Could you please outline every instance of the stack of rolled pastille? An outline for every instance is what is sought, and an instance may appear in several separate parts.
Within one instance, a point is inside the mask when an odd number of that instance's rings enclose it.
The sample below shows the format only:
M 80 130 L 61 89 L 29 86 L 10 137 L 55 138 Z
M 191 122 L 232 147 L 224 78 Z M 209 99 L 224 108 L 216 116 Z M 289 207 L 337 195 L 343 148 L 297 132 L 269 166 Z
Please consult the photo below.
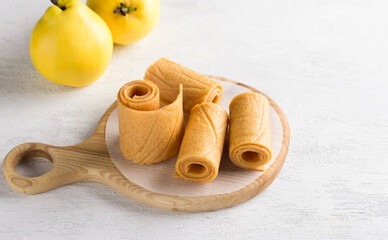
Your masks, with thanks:
M 141 164 L 151 164 L 160 162 L 169 158 L 179 152 L 175 168 L 174 176 L 196 182 L 209 182 L 215 179 L 218 175 L 228 124 L 228 113 L 219 105 L 223 92 L 222 85 L 206 76 L 164 58 L 161 58 L 148 68 L 143 79 L 127 83 L 120 90 L 118 94 L 119 127 L 120 139 L 120 148 L 125 158 Z M 232 162 L 239 167 L 256 170 L 262 170 L 272 157 L 269 106 L 268 100 L 261 94 L 251 92 L 238 95 L 230 103 L 230 120 L 229 155 Z M 184 131 L 183 114 L 189 116 L 188 125 Z M 159 109 L 159 96 L 162 103 L 167 105 Z

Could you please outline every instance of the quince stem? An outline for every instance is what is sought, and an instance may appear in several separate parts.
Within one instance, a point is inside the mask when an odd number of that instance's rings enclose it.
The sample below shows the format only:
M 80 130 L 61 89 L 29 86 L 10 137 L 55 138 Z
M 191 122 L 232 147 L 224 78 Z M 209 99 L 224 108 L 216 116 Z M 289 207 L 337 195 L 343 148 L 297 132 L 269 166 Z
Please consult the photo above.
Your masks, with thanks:
M 63 10 L 67 9 L 63 6 L 64 7 L 60 7 L 58 4 L 58 0 L 50 0 L 52 3 L 53 4 L 57 6 Z
M 138 9 L 135 7 L 127 7 L 124 3 L 120 3 L 120 7 L 116 8 L 113 12 L 114 13 L 120 13 L 124 16 L 126 16 L 127 13 L 130 13 L 135 11 Z M 55 1 L 57 0 L 53 0 L 51 1 Z

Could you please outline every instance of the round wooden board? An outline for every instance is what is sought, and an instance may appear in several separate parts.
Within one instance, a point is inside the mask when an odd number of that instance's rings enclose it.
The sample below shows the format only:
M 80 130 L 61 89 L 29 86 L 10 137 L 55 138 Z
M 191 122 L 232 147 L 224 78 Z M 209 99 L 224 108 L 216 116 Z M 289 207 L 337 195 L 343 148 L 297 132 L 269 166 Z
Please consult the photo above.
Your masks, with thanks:
M 160 193 L 152 191 L 136 184 L 131 181 L 122 174 L 111 160 L 105 141 L 105 129 L 107 121 L 111 113 L 117 106 L 116 102 L 112 104 L 102 117 L 93 135 L 87 140 L 77 145 L 66 147 L 62 147 L 52 146 L 40 143 L 25 143 L 17 146 L 8 153 L 4 160 L 3 165 L 4 178 L 11 187 L 20 193 L 33 194 L 44 192 L 70 183 L 82 181 L 92 181 L 102 183 L 137 201 L 156 207 L 171 210 L 197 212 L 214 210 L 232 206 L 245 201 L 258 194 L 271 184 L 281 170 L 287 154 L 289 145 L 290 131 L 287 119 L 280 107 L 271 99 L 266 96 L 280 119 L 283 131 L 283 135 L 280 152 L 274 161 L 265 172 L 249 184 L 239 190 L 228 193 L 203 196 L 179 196 Z M 53 162 L 52 168 L 48 172 L 41 176 L 32 178 L 24 177 L 15 172 L 15 168 L 22 160 L 37 156 L 44 157 Z M 215 79 L 232 83 L 242 86 L 255 92 L 264 94 L 259 91 L 249 86 L 221 77 L 209 76 Z

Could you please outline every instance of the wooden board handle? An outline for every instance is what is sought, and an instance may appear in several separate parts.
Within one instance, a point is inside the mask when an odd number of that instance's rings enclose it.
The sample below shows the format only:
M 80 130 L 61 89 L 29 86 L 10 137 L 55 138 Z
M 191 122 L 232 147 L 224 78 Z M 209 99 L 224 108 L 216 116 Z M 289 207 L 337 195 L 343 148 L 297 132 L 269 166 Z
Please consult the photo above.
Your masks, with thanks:
M 74 171 L 72 166 L 65 161 L 64 155 L 58 154 L 57 147 L 52 146 L 40 143 L 24 143 L 13 148 L 4 159 L 3 166 L 4 177 L 8 184 L 18 192 L 29 194 L 34 194 L 43 192 L 77 181 L 81 181 L 86 177 L 76 173 L 80 171 Z M 25 177 L 18 174 L 15 170 L 16 166 L 24 159 L 30 158 L 33 157 L 42 157 L 46 158 L 52 162 L 52 168 L 46 173 L 37 177 Z
M 105 125 L 110 113 L 117 105 L 116 101 L 110 107 L 101 119 L 94 133 L 90 138 L 83 142 L 74 146 L 62 147 L 53 146 L 40 143 L 25 143 L 17 146 L 8 153 L 3 162 L 3 169 L 4 177 L 9 186 L 21 193 L 32 194 L 40 193 L 71 183 L 81 181 L 92 181 L 106 184 L 110 187 L 110 177 L 118 175 L 118 178 L 124 183 L 129 182 L 117 169 L 112 162 L 105 144 Z M 24 177 L 15 172 L 16 166 L 23 160 L 32 157 L 42 157 L 46 158 L 52 162 L 52 168 L 46 173 L 37 177 Z
M 74 146 L 62 147 L 53 146 L 40 143 L 25 143 L 17 146 L 8 153 L 3 162 L 3 169 L 4 177 L 10 187 L 21 193 L 30 194 L 35 194 L 45 192 L 67 184 L 82 181 L 91 181 L 105 184 L 127 196 L 136 200 L 144 202 L 151 201 L 147 198 L 143 199 L 143 189 L 133 183 L 123 176 L 110 159 L 105 143 L 103 136 L 97 132 L 93 136 L 86 141 Z M 32 157 L 42 157 L 46 158 L 52 162 L 52 168 L 46 173 L 37 177 L 24 177 L 15 172 L 15 168 L 23 159 L 27 159 Z M 163 195 L 161 196 L 167 198 L 175 198 Z
M 93 181 L 103 183 L 109 182 L 109 176 L 113 173 L 118 173 L 118 171 L 111 161 L 109 155 L 105 153 L 104 148 L 100 148 L 100 152 L 97 151 L 93 152 L 86 149 L 89 144 L 95 147 L 101 147 L 97 144 L 94 144 L 94 136 L 87 141 L 74 146 L 64 147 L 53 146 L 40 143 L 25 143 L 17 146 L 8 153 L 3 162 L 3 169 L 4 177 L 7 182 L 12 188 L 21 193 L 32 194 L 41 193 L 70 183 L 82 181 Z M 46 173 L 37 177 L 25 177 L 18 174 L 15 170 L 16 166 L 23 160 L 32 157 L 42 157 L 46 158 L 52 162 L 52 168 Z

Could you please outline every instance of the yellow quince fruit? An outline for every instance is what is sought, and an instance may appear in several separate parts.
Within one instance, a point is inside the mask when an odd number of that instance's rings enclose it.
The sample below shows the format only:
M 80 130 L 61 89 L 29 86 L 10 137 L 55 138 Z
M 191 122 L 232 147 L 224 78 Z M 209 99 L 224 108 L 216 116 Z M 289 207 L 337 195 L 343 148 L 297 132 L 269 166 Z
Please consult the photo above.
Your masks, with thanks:
M 57 84 L 79 87 L 87 85 L 98 79 L 105 71 L 109 64 L 112 54 L 113 43 L 111 34 L 109 29 L 105 22 L 94 12 L 83 3 L 77 0 L 50 0 L 54 5 L 48 8 L 45 13 L 37 23 L 32 33 L 30 41 L 30 53 L 31 59 L 34 65 L 39 72 L 48 79 Z
M 114 43 L 124 45 L 132 44 L 138 41 L 150 33 L 157 23 L 160 15 L 160 0 L 88 0 L 87 5 L 99 15 L 102 17 L 109 27 L 112 33 Z

